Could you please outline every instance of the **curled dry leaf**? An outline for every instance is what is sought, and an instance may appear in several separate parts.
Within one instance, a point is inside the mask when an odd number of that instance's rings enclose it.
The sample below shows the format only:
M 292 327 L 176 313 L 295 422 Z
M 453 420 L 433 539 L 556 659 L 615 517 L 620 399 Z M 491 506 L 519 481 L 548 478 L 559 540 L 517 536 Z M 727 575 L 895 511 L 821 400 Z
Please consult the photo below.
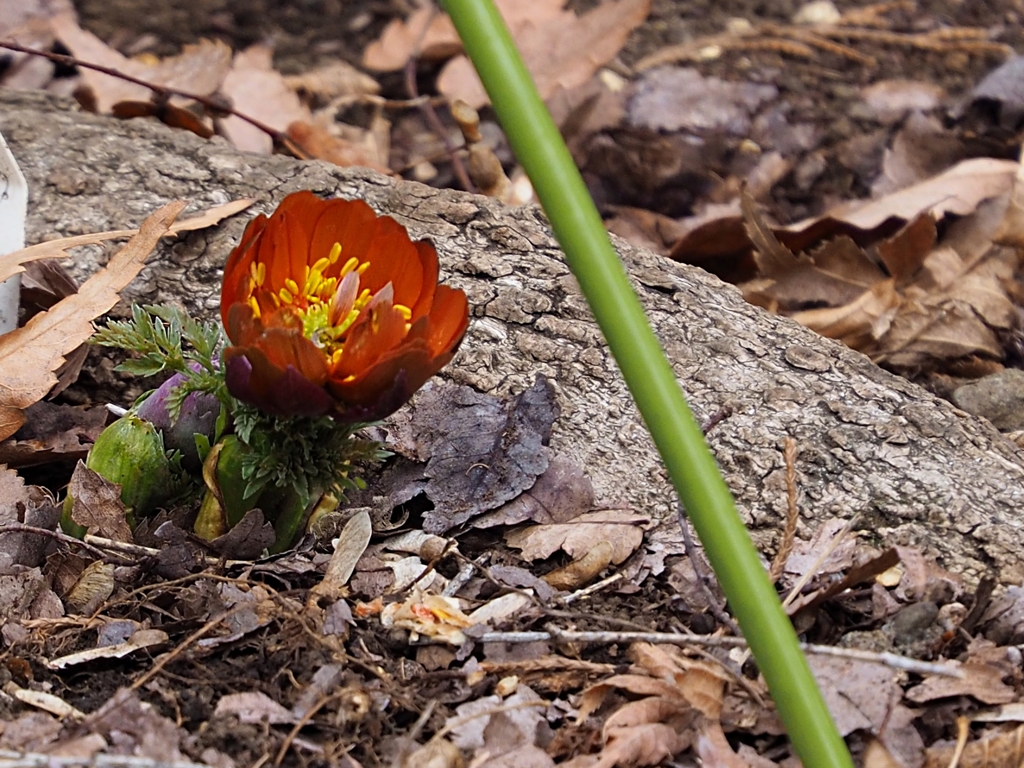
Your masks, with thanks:
M 133 542 L 131 530 L 126 519 L 127 509 L 121 498 L 121 490 L 120 486 L 107 480 L 101 475 L 86 466 L 84 462 L 78 461 L 68 487 L 68 494 L 73 500 L 70 515 L 72 522 L 87 529 L 90 534 L 117 541 Z
M 602 540 L 580 558 L 575 560 L 567 566 L 548 573 L 542 578 L 551 586 L 560 590 L 570 590 L 578 588 L 592 580 L 611 563 L 614 555 L 614 548 L 610 541 Z
M 961 667 L 964 674 L 962 678 L 956 678 L 945 676 L 931 676 L 906 692 L 906 697 L 909 701 L 920 704 L 938 699 L 962 696 L 970 696 L 986 704 L 1005 704 L 1015 700 L 1017 696 L 1013 688 L 1001 681 L 1007 672 L 990 663 L 966 662 Z
M 528 560 L 545 559 L 561 549 L 574 558 L 581 558 L 601 542 L 611 543 L 613 550 L 611 561 L 616 564 L 624 562 L 642 543 L 644 526 L 650 523 L 650 518 L 622 509 L 596 511 L 583 514 L 566 523 L 533 526 L 508 533 L 505 538 L 508 545 L 522 551 L 522 556 Z
M 1013 185 L 1018 166 L 1017 162 L 984 158 L 963 161 L 940 175 L 876 200 L 845 203 L 830 210 L 824 215 L 782 227 L 772 227 L 772 231 L 782 244 L 796 254 L 830 238 L 847 235 L 860 244 L 868 240 L 879 240 L 892 235 L 907 223 L 925 214 L 937 221 L 948 213 L 964 216 L 973 213 L 981 202 L 1007 194 Z M 673 247 L 671 255 L 673 259 L 700 266 L 718 275 L 717 264 L 724 261 L 738 262 L 753 253 L 754 245 L 745 229 L 743 216 L 727 216 L 702 223 L 682 237 Z
M 823 335 L 840 340 L 877 361 L 899 370 L 930 370 L 967 357 L 1002 360 L 1000 336 L 1015 327 L 1018 312 L 1010 296 L 1016 284 L 1017 252 L 992 243 L 997 235 L 1012 241 L 1011 229 L 1019 202 L 1012 193 L 1022 181 L 1007 177 L 997 161 L 972 165 L 972 160 L 937 178 L 861 207 L 851 218 L 841 222 L 835 212 L 800 231 L 768 226 L 748 196 L 742 196 L 741 205 L 754 277 L 738 285 L 748 301 L 792 318 Z M 938 185 L 939 178 L 950 184 L 963 177 L 971 181 L 952 195 Z M 961 218 L 948 223 L 939 241 L 937 223 L 944 213 L 957 213 Z M 918 212 L 911 219 L 902 218 L 913 199 Z M 852 226 L 854 221 L 869 227 Z
M 185 206 L 185 202 L 175 202 L 164 206 L 146 219 L 137 235 L 119 252 L 113 256 L 107 266 L 95 274 L 80 287 L 79 292 L 62 300 L 50 310 L 32 317 L 26 325 L 0 337 L 0 363 L 4 372 L 0 379 L 0 439 L 5 439 L 14 433 L 24 420 L 21 410 L 45 396 L 58 379 L 54 373 L 64 362 L 64 357 L 91 336 L 94 331 L 91 320 L 111 309 L 118 301 L 118 292 L 136 276 L 158 240 L 166 233 L 176 217 Z

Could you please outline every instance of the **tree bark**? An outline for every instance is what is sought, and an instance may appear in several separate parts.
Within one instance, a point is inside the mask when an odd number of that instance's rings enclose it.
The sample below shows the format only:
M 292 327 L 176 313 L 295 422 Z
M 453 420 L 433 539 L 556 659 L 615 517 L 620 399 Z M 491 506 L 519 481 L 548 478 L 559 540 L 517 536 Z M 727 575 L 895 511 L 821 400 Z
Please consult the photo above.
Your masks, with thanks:
M 672 488 L 613 361 L 539 208 L 511 209 L 487 198 L 393 180 L 368 171 L 238 152 L 219 139 L 209 141 L 144 120 L 121 121 L 80 112 L 73 104 L 42 95 L 0 91 L 0 126 L 30 185 L 28 241 L 133 226 L 158 206 L 176 198 L 191 199 L 196 210 L 239 197 L 257 198 L 256 207 L 218 227 L 162 243 L 141 276 L 124 294 L 128 300 L 175 303 L 206 317 L 216 314 L 221 266 L 254 211 L 269 211 L 289 192 L 308 188 L 324 196 L 360 197 L 438 246 L 444 278 L 468 292 L 473 318 L 467 339 L 445 377 L 498 395 L 523 391 L 542 372 L 555 382 L 562 411 L 551 446 L 586 467 L 603 502 L 624 502 L 661 520 L 672 517 Z M 734 413 L 711 432 L 710 444 L 756 542 L 770 552 L 779 535 L 786 506 L 781 442 L 788 435 L 799 441 L 800 537 L 808 537 L 826 518 L 856 518 L 856 527 L 878 543 L 912 545 L 937 555 L 945 567 L 973 578 L 993 571 L 1005 582 L 1020 583 L 1024 574 L 1024 454 L 987 423 L 969 416 L 912 384 L 879 369 L 858 353 L 745 303 L 736 290 L 705 273 L 616 241 L 617 247 L 698 419 L 731 405 Z M 105 260 L 105 250 L 80 250 L 69 268 L 81 280 Z

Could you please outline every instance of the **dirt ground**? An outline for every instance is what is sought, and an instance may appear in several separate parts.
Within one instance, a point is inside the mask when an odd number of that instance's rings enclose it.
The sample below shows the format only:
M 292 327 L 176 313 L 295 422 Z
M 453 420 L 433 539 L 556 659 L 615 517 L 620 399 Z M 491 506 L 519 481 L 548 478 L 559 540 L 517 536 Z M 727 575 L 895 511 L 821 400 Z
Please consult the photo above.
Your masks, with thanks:
M 351 615 L 334 617 L 343 628 L 331 633 L 309 626 L 301 610 L 326 556 L 306 551 L 257 567 L 237 570 L 197 585 L 198 576 L 177 572 L 165 562 L 140 568 L 167 577 L 148 581 L 105 611 L 126 621 L 157 625 L 179 641 L 227 610 L 239 614 L 237 632 L 174 659 L 137 689 L 137 696 L 189 736 L 174 747 L 189 759 L 214 763 L 225 754 L 236 765 L 426 765 L 407 761 L 411 742 L 439 732 L 456 705 L 491 693 L 499 671 L 473 679 L 451 670 L 456 650 L 409 646 L 406 635 L 373 622 L 350 632 Z M 782 44 L 764 49 L 742 46 L 693 64 L 703 75 L 775 86 L 785 120 L 778 144 L 790 147 L 792 164 L 762 201 L 773 218 L 784 223 L 820 213 L 837 201 L 868 196 L 881 168 L 882 156 L 897 129 L 856 108 L 860 89 L 881 79 L 908 78 L 941 86 L 948 108 L 943 118 L 964 142 L 964 154 L 1015 157 L 1014 127 L 967 122 L 956 115 L 956 101 L 1005 58 L 996 51 L 952 47 L 939 51 L 866 39 L 846 43 L 876 62 L 871 67 L 838 51 L 818 50 L 812 60 L 795 55 Z M 223 38 L 235 51 L 261 39 L 274 40 L 277 69 L 290 74 L 339 57 L 358 65 L 364 48 L 409 4 L 395 0 L 298 0 L 77 0 L 81 25 L 121 50 L 169 55 L 202 37 Z M 590 185 L 605 214 L 613 215 L 616 206 L 633 206 L 680 219 L 723 194 L 723 181 L 743 173 L 750 161 L 735 138 L 724 139 L 695 159 L 684 155 L 671 134 L 615 127 L 578 149 Z M 792 0 L 656 0 L 647 22 L 631 36 L 613 68 L 626 76 L 643 57 L 694 38 L 719 34 L 734 20 L 785 25 L 802 4 Z M 596 595 L 584 610 L 572 612 L 574 629 L 714 632 L 722 624 L 713 611 L 699 610 L 680 592 L 681 584 L 697 592 L 696 580 L 673 571 L 674 577 L 647 581 L 634 590 Z M 982 27 L 999 31 L 997 42 L 1024 51 L 1024 3 L 1019 0 L 933 0 L 886 13 L 890 31 L 923 32 L 937 28 Z M 52 693 L 88 713 L 108 703 L 119 688 L 134 684 L 150 662 L 144 659 L 94 661 L 87 671 L 55 673 L 28 655 L 8 658 L 0 673 L 5 682 L 44 681 Z M 302 691 L 318 686 L 325 668 L 332 672 L 307 717 L 270 728 L 254 702 L 252 720 L 213 718 L 215 706 L 225 695 L 258 692 L 277 702 L 294 702 Z M 849 631 L 872 625 L 872 591 L 868 586 L 829 607 L 807 631 L 808 642 L 833 643 Z M 84 618 L 38 640 L 23 637 L 23 646 L 49 658 L 95 646 L 98 630 Z M 548 713 L 547 752 L 561 759 L 593 749 L 598 733 L 557 728 L 572 721 Z M 461 553 L 470 560 L 489 552 L 492 568 L 518 562 L 484 535 L 470 533 L 460 539 Z M 787 759 L 784 739 L 774 721 L 744 740 L 762 756 Z M 579 662 L 609 670 L 626 669 L 623 645 L 589 647 Z M 926 743 L 954 736 L 954 705 L 919 726 Z M 554 680 L 539 670 L 522 680 L 551 695 L 579 687 L 585 673 Z M 232 588 L 236 578 L 261 584 L 259 604 L 248 607 Z M 385 97 L 406 97 L 400 72 L 380 77 Z M 926 655 L 965 647 L 962 639 L 940 641 L 931 636 Z M 813 141 L 785 143 L 789 132 L 815 136 Z M 445 577 L 456 577 L 456 564 L 446 561 L 439 568 Z M 483 583 L 476 597 L 485 601 L 497 585 Z M 316 749 L 303 746 L 298 721 L 304 726 Z M 864 3 L 837 1 L 840 12 L 863 7 Z M 0 720 L 16 717 L 9 704 L 0 704 Z M 420 72 L 420 87 L 429 90 L 432 72 Z M 582 11 L 600 0 L 579 0 L 570 6 Z M 451 183 L 452 175 L 442 170 L 432 183 Z M 539 626 L 554 615 L 536 614 L 530 626 Z M 139 714 L 137 728 L 155 727 L 144 716 Z

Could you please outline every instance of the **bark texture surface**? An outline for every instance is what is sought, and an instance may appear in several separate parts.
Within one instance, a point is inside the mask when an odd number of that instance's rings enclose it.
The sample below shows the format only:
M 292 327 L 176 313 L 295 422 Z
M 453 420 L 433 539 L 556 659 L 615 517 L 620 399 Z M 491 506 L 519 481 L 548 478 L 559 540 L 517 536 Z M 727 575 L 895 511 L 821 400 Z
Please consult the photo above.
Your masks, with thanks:
M 82 113 L 72 104 L 40 95 L 0 91 L 0 127 L 30 184 L 28 241 L 136 225 L 157 206 L 176 198 L 191 199 L 196 210 L 243 196 L 257 198 L 256 207 L 218 227 L 162 243 L 139 279 L 126 292 L 127 299 L 175 303 L 208 317 L 216 312 L 221 268 L 247 221 L 258 210 L 270 211 L 287 193 L 307 188 L 325 196 L 360 197 L 408 227 L 414 237 L 431 237 L 441 256 L 443 277 L 468 292 L 474 313 L 468 337 L 446 377 L 496 395 L 524 390 L 541 372 L 555 381 L 562 412 L 551 444 L 586 467 L 603 502 L 625 502 L 660 519 L 668 516 L 674 500 L 670 485 L 615 365 L 541 213 L 536 208 L 509 209 L 487 198 L 395 181 L 373 173 L 290 159 L 241 154 L 219 140 L 208 141 L 146 121 L 120 121 Z M 735 414 L 716 428 L 709 441 L 757 543 L 772 551 L 786 509 L 781 442 L 792 435 L 800 445 L 801 537 L 806 537 L 826 519 L 858 517 L 857 529 L 868 531 L 881 543 L 914 545 L 939 555 L 945 566 L 974 578 L 989 571 L 1014 584 L 1024 580 L 1024 454 L 990 426 L 871 364 L 865 357 L 745 303 L 736 290 L 705 273 L 618 242 L 618 249 L 699 419 L 729 404 Z M 82 279 L 107 257 L 99 248 L 81 252 L 71 270 Z

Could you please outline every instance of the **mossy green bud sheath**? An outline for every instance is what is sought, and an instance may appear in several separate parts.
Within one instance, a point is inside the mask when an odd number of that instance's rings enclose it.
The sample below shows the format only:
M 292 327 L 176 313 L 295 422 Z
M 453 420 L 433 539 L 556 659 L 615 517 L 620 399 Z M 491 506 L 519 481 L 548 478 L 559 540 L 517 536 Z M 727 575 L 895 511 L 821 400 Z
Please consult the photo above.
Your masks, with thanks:
M 760 667 L 797 752 L 806 768 L 853 768 L 851 758 L 830 717 L 789 622 L 710 453 L 611 243 L 574 163 L 517 52 L 506 27 L 491 0 L 443 0 L 479 74 L 517 158 L 527 172 L 559 242 L 643 416 Z

